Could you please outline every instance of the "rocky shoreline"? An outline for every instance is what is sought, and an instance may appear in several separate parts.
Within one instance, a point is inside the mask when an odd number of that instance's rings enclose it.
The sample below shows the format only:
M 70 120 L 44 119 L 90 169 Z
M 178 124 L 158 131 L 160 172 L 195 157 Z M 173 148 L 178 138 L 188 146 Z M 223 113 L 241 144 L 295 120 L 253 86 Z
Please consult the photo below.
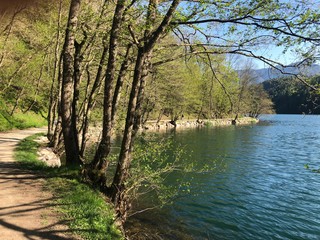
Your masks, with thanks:
M 259 121 L 259 119 L 248 117 L 244 117 L 242 118 L 238 118 L 235 122 L 232 118 L 221 119 L 199 120 L 194 119 L 182 120 L 178 120 L 174 122 L 172 121 L 167 120 L 163 120 L 157 123 L 157 121 L 148 121 L 145 125 L 142 130 L 145 131 L 152 131 L 165 130 L 176 129 L 193 128 L 209 126 L 210 127 L 226 126 L 235 125 L 244 125 L 257 124 Z

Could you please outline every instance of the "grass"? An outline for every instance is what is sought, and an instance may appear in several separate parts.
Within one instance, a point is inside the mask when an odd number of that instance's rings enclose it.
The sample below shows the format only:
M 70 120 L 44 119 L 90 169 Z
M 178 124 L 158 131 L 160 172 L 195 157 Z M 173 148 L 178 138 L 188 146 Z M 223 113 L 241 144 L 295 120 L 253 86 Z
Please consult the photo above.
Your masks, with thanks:
M 45 126 L 47 123 L 46 119 L 32 112 L 24 113 L 18 112 L 16 113 L 11 116 L 4 110 L 0 110 L 0 131 L 5 131 L 10 130 L 15 128 L 20 129 L 24 129 L 32 127 L 38 127 Z
M 38 137 L 44 135 L 40 133 L 41 134 L 36 134 L 23 140 L 20 142 L 15 150 L 15 158 L 23 167 L 23 168 L 31 170 L 45 170 L 49 167 L 43 162 L 38 160 L 37 151 L 37 150 L 40 146 L 41 145 L 33 140 L 37 138 Z
M 37 150 L 40 144 L 33 140 L 41 134 L 36 134 L 21 141 L 18 146 L 15 153 L 16 160 L 21 163 L 24 168 L 35 171 L 44 175 L 46 180 L 44 188 L 52 193 L 56 199 L 57 211 L 61 213 L 62 218 L 68 222 L 69 227 L 72 232 L 80 236 L 84 239 L 98 239 L 109 240 L 123 239 L 121 234 L 114 224 L 114 213 L 113 209 L 105 200 L 101 193 L 80 182 L 79 174 L 79 169 L 69 169 L 65 167 L 59 168 L 51 168 L 37 159 Z
M 1 111 L 0 109 L 0 131 L 4 131 L 12 129 L 13 125 L 13 118 L 8 114 L 4 111 Z
M 23 129 L 33 127 L 41 127 L 47 125 L 47 120 L 43 118 L 43 117 L 32 112 L 27 112 L 29 113 L 15 113 L 13 116 L 15 120 L 15 124 L 14 127 L 19 129 Z

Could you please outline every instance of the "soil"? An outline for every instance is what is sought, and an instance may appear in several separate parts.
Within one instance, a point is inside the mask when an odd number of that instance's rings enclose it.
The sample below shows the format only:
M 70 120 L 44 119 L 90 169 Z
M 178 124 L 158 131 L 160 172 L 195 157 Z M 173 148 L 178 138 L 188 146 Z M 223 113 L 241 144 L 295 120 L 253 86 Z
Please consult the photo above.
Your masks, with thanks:
M 34 240 L 43 239 L 61 240 L 66 239 L 78 239 L 71 235 L 64 222 L 59 219 L 58 213 L 54 211 L 54 198 L 50 193 L 43 190 L 44 179 L 32 172 L 20 168 L 18 163 L 13 159 L 14 149 L 20 140 L 39 132 L 46 132 L 45 127 L 25 130 L 16 130 L 4 133 L 0 133 L 0 240 L 15 240 L 30 239 Z

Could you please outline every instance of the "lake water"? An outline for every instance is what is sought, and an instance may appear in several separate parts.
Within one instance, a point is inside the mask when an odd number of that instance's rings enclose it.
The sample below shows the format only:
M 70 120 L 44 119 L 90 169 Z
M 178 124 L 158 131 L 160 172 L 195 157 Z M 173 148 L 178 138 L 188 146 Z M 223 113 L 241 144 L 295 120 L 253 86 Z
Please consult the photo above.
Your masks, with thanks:
M 215 171 L 208 173 L 194 173 L 190 174 L 191 184 L 191 195 L 178 197 L 171 206 L 137 215 L 128 222 L 133 227 L 140 228 L 140 237 L 143 236 L 143 228 L 146 227 L 154 235 L 154 239 L 181 239 L 290 239 L 320 239 L 320 174 L 312 172 L 304 167 L 306 163 L 312 168 L 320 168 L 320 116 L 284 115 L 268 115 L 262 117 L 259 125 L 245 126 L 235 126 L 184 130 L 173 133 L 175 142 L 186 146 L 190 151 L 192 160 L 211 164 L 215 158 L 219 166 Z M 151 238 L 149 234 L 145 233 L 146 239 Z

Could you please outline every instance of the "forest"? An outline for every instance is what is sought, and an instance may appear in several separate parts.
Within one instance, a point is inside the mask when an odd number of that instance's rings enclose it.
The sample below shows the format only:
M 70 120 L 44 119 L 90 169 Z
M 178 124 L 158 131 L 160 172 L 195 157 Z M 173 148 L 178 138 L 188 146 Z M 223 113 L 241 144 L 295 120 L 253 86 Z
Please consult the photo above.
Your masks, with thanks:
M 281 114 L 320 114 L 319 107 L 320 105 L 318 92 L 314 91 L 310 91 L 309 87 L 304 84 L 296 79 L 288 77 L 289 78 L 281 78 L 269 80 L 262 83 L 263 87 L 270 97 L 274 105 L 275 112 Z M 320 76 L 315 76 L 308 80 L 314 86 L 319 85 Z
M 135 154 L 134 141 L 138 136 L 138 131 L 149 120 L 169 119 L 174 122 L 182 117 L 194 119 L 230 118 L 235 119 L 244 115 L 256 117 L 263 113 L 273 113 L 273 105 L 267 91 L 276 91 L 279 84 L 271 81 L 264 84 L 266 91 L 256 81 L 252 72 L 253 67 L 249 59 L 256 59 L 271 67 L 284 66 L 279 62 L 258 52 L 267 45 L 283 46 L 284 53 L 291 52 L 302 62 L 316 62 L 320 37 L 318 8 L 309 1 L 300 0 L 294 2 L 266 0 L 250 1 L 235 0 L 225 1 L 150 1 L 124 0 L 115 1 L 99 0 L 90 1 L 82 0 L 34 1 L 24 5 L 20 2 L 14 7 L 1 10 L 0 39 L 0 123 L 9 125 L 16 120 L 15 116 L 24 113 L 33 112 L 43 117 L 48 123 L 48 137 L 50 145 L 58 155 L 65 154 L 66 165 L 78 167 L 83 181 L 97 188 L 109 198 L 114 205 L 119 225 L 125 224 L 137 187 L 148 185 L 148 180 L 140 185 L 130 184 L 134 170 L 131 166 Z M 88 144 L 90 128 L 101 126 L 100 139 L 93 154 Z M 112 138 L 116 133 L 121 134 L 122 143 L 117 156 L 112 155 Z M 317 83 L 298 75 L 293 77 L 313 91 L 317 91 Z M 161 196 L 162 189 L 155 186 L 155 180 L 149 186 Z M 110 176 L 111 161 L 115 161 L 115 168 Z

